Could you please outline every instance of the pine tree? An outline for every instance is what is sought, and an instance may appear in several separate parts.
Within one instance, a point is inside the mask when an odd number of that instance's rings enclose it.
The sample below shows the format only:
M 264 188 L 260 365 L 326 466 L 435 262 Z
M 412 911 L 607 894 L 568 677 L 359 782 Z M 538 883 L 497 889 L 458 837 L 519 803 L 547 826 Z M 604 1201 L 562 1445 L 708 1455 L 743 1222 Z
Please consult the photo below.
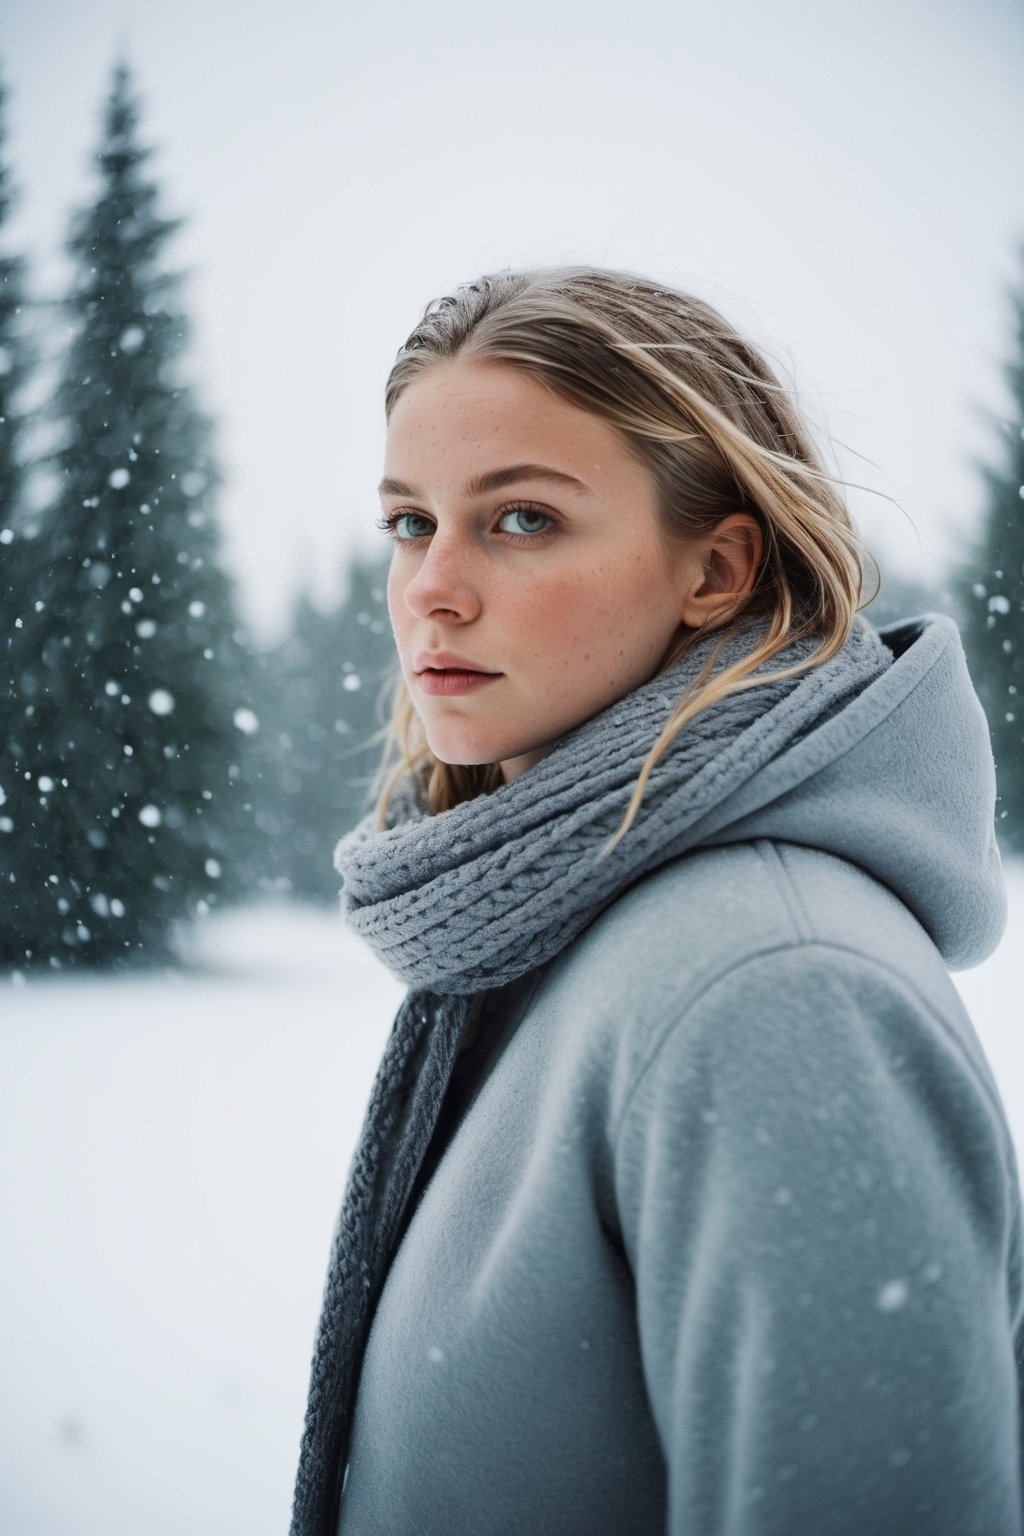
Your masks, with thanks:
M 262 882 L 307 899 L 334 901 L 340 884 L 331 859 L 336 842 L 369 808 L 370 793 L 381 754 L 381 693 L 395 657 L 385 607 L 386 568 L 378 562 L 356 556 L 348 566 L 346 595 L 334 613 L 322 613 L 304 592 L 296 598 L 288 635 L 268 659 L 267 675 L 273 698 L 260 713 L 268 721 L 263 744 L 270 757 L 264 779 L 265 793 L 256 821 L 269 834 Z
M 64 436 L 56 457 L 60 488 L 35 537 L 13 659 L 19 706 L 11 745 L 20 769 L 8 793 L 15 857 L 6 879 L 15 886 L 2 941 L 4 959 L 112 965 L 170 955 L 174 920 L 204 913 L 230 879 L 243 809 L 246 745 L 257 724 L 245 701 L 245 643 L 235 615 L 233 586 L 221 567 L 214 511 L 219 479 L 212 453 L 210 423 L 198 410 L 182 369 L 187 327 L 177 302 L 180 281 L 165 269 L 163 251 L 178 225 L 158 212 L 158 189 L 144 169 L 151 152 L 138 143 L 138 108 L 126 66 L 118 65 L 106 109 L 96 202 L 74 220 L 69 247 L 77 271 L 66 305 L 73 332 L 54 403 Z
M 26 561 L 24 531 L 24 501 L 26 477 L 22 391 L 35 359 L 25 326 L 24 259 L 9 252 L 4 244 L 0 246 L 0 883 L 4 873 L 4 844 L 14 830 L 10 803 L 17 766 L 10 751 L 11 725 L 16 706 L 11 665 L 11 655 L 21 603 Z M 0 241 L 4 240 L 7 223 L 15 201 L 15 193 L 6 159 L 6 87 L 0 79 Z M 9 900 L 10 881 L 0 884 L 0 912 Z
M 997 828 L 1004 849 L 1024 855 L 1024 498 L 1024 280 L 1010 299 L 1014 316 L 1016 352 L 1004 370 L 1013 398 L 1012 415 L 1002 423 L 1005 436 L 1000 466 L 980 465 L 986 491 L 986 514 L 982 530 L 959 575 L 963 636 L 972 678 L 987 714 L 996 762 L 998 787 Z
M 0 247 L 0 528 L 16 529 L 21 521 L 25 474 L 22 452 L 22 417 L 19 409 L 21 392 L 32 365 L 31 348 L 25 331 L 24 260 Z M 0 240 L 3 236 L 15 199 L 15 194 L 4 152 L 6 137 L 6 88 L 0 78 Z M 10 538 L 1 548 L 10 547 Z

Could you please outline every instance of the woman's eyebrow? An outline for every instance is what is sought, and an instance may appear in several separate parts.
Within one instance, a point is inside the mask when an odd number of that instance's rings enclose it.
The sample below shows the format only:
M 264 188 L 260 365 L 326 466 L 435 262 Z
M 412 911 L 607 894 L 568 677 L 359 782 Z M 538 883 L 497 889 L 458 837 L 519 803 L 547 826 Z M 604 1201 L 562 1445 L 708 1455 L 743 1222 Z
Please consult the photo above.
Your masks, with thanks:
M 575 477 L 552 467 L 535 464 L 520 464 L 490 471 L 472 478 L 466 485 L 464 493 L 468 499 L 502 489 L 523 480 L 546 480 L 582 491 L 589 489 L 584 483 Z M 415 488 L 403 481 L 386 476 L 380 483 L 378 490 L 380 495 L 417 496 L 421 494 Z

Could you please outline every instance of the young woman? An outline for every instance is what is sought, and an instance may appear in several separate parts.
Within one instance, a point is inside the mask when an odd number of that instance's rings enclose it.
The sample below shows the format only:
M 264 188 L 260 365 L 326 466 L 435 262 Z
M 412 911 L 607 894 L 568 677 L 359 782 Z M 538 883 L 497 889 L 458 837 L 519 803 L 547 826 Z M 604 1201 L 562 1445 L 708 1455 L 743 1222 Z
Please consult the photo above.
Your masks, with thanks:
M 877 632 L 859 614 L 862 563 L 845 509 L 792 403 L 758 352 L 707 304 L 626 273 L 576 267 L 486 277 L 431 305 L 399 354 L 388 383 L 383 522 L 394 542 L 388 600 L 402 672 L 394 725 L 400 758 L 373 814 L 336 851 L 348 921 L 410 987 L 380 1065 L 338 1226 L 314 1363 L 292 1526 L 295 1536 L 811 1536 L 1011 1536 L 1021 1530 L 1022 1235 L 1012 1146 L 994 1082 L 947 971 L 987 956 L 1004 924 L 991 751 L 953 624 L 932 616 Z

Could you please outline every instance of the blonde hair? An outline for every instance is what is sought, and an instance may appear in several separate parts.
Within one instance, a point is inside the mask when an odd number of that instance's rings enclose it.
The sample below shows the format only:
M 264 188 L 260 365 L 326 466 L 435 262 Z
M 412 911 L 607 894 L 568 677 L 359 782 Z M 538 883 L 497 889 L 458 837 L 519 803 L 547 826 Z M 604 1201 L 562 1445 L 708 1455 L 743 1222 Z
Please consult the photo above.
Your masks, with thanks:
M 714 622 L 728 634 L 752 619 L 769 621 L 762 640 L 742 660 L 715 674 L 720 644 L 680 699 L 645 759 L 624 818 L 606 853 L 631 827 L 652 770 L 671 742 L 697 713 L 735 692 L 818 665 L 839 651 L 849 634 L 862 594 L 862 549 L 835 481 L 823 468 L 797 408 L 762 356 L 709 303 L 630 273 L 575 265 L 484 276 L 431 303 L 398 354 L 385 387 L 386 417 L 414 378 L 437 363 L 458 357 L 502 362 L 536 379 L 567 400 L 609 421 L 652 475 L 665 534 L 670 538 L 708 533 L 729 513 L 749 511 L 761 526 L 765 553 L 749 596 Z M 407 689 L 397 681 L 377 811 L 383 827 L 394 786 L 408 773 L 417 783 L 432 814 L 496 788 L 502 779 L 498 765 L 449 765 L 432 754 Z M 821 641 L 809 659 L 770 674 L 750 675 L 791 642 L 810 635 Z M 700 630 L 681 633 L 661 664 L 662 671 L 682 660 Z

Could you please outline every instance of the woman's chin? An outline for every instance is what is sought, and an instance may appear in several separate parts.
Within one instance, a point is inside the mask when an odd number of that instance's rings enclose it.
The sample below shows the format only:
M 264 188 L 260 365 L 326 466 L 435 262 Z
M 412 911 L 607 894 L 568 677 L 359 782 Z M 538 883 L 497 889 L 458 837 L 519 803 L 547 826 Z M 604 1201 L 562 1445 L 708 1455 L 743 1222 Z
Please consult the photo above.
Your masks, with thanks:
M 428 733 L 427 742 L 435 758 L 450 766 L 472 767 L 499 764 L 515 765 L 512 771 L 503 775 L 507 778 L 515 776 L 540 757 L 546 748 L 537 745 L 532 739 L 525 741 L 496 733 L 490 736 L 482 736 L 476 733 Z
M 500 761 L 501 758 L 485 746 L 478 743 L 467 743 L 463 744 L 447 742 L 440 743 L 436 745 L 428 739 L 428 743 L 435 758 L 447 765 L 454 767 L 471 767 L 486 766 Z

